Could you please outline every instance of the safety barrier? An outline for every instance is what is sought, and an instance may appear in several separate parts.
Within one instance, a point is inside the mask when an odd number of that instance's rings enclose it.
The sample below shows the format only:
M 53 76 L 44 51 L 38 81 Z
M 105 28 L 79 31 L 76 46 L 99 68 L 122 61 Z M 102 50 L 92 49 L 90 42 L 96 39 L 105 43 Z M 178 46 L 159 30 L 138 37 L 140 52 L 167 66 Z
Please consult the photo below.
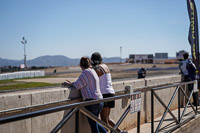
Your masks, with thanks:
M 126 97 L 130 98 L 130 93 L 127 94 L 126 94 L 115 96 L 110 98 L 106 98 L 98 100 L 87 101 L 70 104 L 61 106 L 59 106 L 47 109 L 30 112 L 35 109 L 33 108 L 39 107 L 39 105 L 36 106 L 24 108 L 17 108 L 19 109 L 1 111 L 0 114 L 10 114 L 10 112 L 14 112 L 24 110 L 28 111 L 28 113 L 26 113 L 15 115 L 7 116 L 9 117 L 0 118 L 0 124 L 3 124 L 15 121 L 17 121 L 34 117 L 52 113 L 64 110 L 71 109 L 69 112 L 58 124 L 51 132 L 51 133 L 55 133 L 59 131 L 66 122 L 70 119 L 72 115 L 76 113 L 76 122 L 75 127 L 76 133 L 79 133 L 79 122 L 78 117 L 79 117 L 78 113 L 79 111 L 105 127 L 106 128 L 112 132 L 116 132 L 117 129 L 123 121 L 125 117 L 126 117 L 130 110 L 130 105 L 128 106 L 120 118 L 117 122 L 114 127 L 112 127 L 106 124 L 106 123 L 99 119 L 83 107 L 90 105 L 96 104 L 102 102 L 106 102 L 121 99 Z M 140 111 L 138 111 L 137 124 L 137 132 L 139 133 L 140 131 Z M 137 94 L 140 92 L 133 92 L 135 93 L 131 93 L 132 94 Z M 56 103 L 52 103 L 50 104 L 54 104 Z M 45 105 L 48 106 L 48 104 Z M 40 106 L 44 106 L 42 105 L 40 105 Z
M 133 93 L 138 93 L 138 91 L 144 91 L 149 87 L 151 91 L 151 120 L 152 124 L 151 129 L 152 132 L 159 132 L 163 121 L 167 113 L 169 112 L 170 114 L 174 119 L 177 124 L 176 128 L 172 129 L 174 130 L 190 120 L 197 114 L 197 106 L 196 109 L 191 105 L 190 100 L 193 92 L 193 90 L 188 98 L 182 86 L 189 84 L 194 83 L 193 80 L 192 82 L 176 83 L 177 84 L 168 85 L 164 85 L 160 87 L 150 86 L 142 88 L 135 88 Z M 66 101 L 62 101 L 51 103 L 45 104 L 19 108 L 0 111 L 0 124 L 2 124 L 34 117 L 52 113 L 64 110 L 66 110 L 70 109 L 71 111 L 66 115 L 62 118 L 62 119 L 55 127 L 51 132 L 53 133 L 59 131 L 64 124 L 70 119 L 73 114 L 77 114 L 74 116 L 76 116 L 75 131 L 77 133 L 79 132 L 79 112 L 80 112 L 85 115 L 96 121 L 105 127 L 112 132 L 116 132 L 116 130 L 130 111 L 130 105 L 129 105 L 119 119 L 114 127 L 111 127 L 96 117 L 94 116 L 84 108 L 85 106 L 103 102 L 121 99 L 126 98 L 130 98 L 130 91 L 126 90 L 123 90 L 116 93 L 117 95 L 113 97 L 99 100 L 87 101 L 83 102 L 79 102 L 71 104 L 60 104 L 65 102 Z M 164 106 L 165 110 L 165 111 L 161 120 L 156 130 L 157 131 L 154 131 L 154 96 L 157 98 L 160 103 Z M 188 102 L 187 103 L 184 110 L 185 110 L 186 110 L 189 104 L 190 104 L 195 114 L 193 115 L 188 119 L 183 121 L 184 113 L 186 111 L 183 111 L 182 115 L 180 115 L 180 93 L 181 91 L 186 98 Z M 162 100 L 156 93 L 156 91 L 169 88 L 174 88 L 172 87 L 176 87 L 176 88 L 168 105 L 167 107 L 164 102 Z M 178 104 L 179 114 L 178 120 L 173 114 L 171 110 L 169 109 L 177 93 L 178 93 Z M 137 132 L 139 133 L 140 131 L 140 120 L 141 122 L 140 114 L 140 110 L 137 114 Z M 39 106 L 43 107 L 44 106 L 48 107 L 49 106 L 51 108 L 44 109 Z M 53 107 L 50 106 L 54 104 L 55 106 Z M 16 112 L 20 112 L 17 115 Z
M 19 78 L 34 77 L 45 76 L 45 75 L 44 71 L 23 71 L 21 72 L 16 72 L 10 73 L 0 74 L 0 80 L 2 80 L 15 79 Z
M 172 128 L 167 131 L 171 132 L 178 128 L 190 120 L 193 119 L 198 112 L 197 109 L 198 109 L 196 104 L 196 110 L 193 105 L 190 101 L 192 96 L 192 95 L 194 91 L 194 89 L 193 89 L 188 97 L 186 93 L 186 89 L 183 89 L 183 86 L 187 87 L 186 86 L 186 85 L 191 84 L 198 83 L 195 81 L 190 81 L 192 82 L 187 82 L 171 85 L 166 86 L 162 87 L 152 88 L 151 91 L 151 132 L 153 133 L 157 133 L 162 130 L 160 130 L 162 124 L 168 112 L 172 117 L 176 125 Z M 159 123 L 155 131 L 154 130 L 154 97 L 156 97 L 156 98 L 165 109 L 165 110 Z M 170 87 L 176 87 L 176 88 L 167 106 L 163 101 L 162 98 L 161 98 L 157 95 L 156 91 L 168 88 L 172 88 Z M 178 120 L 175 116 L 170 109 L 170 107 L 174 99 L 177 94 L 178 92 Z M 187 102 L 183 110 L 182 114 L 181 116 L 180 106 L 181 108 L 180 99 L 180 94 L 182 91 L 183 96 L 186 98 Z M 183 120 L 184 114 L 185 116 L 186 109 L 187 109 L 189 104 L 190 104 L 194 112 L 195 113 L 188 118 Z

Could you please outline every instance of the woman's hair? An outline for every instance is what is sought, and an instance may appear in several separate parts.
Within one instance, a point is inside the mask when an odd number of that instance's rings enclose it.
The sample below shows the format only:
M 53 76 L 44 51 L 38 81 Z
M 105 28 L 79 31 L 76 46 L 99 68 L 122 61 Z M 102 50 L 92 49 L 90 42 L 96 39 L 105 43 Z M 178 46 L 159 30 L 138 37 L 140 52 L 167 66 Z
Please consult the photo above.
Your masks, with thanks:
M 91 62 L 89 58 L 87 57 L 82 57 L 80 60 L 80 66 L 82 66 L 84 68 L 89 68 L 91 66 Z
M 95 66 L 102 63 L 102 58 L 100 53 L 98 52 L 94 52 L 96 53 L 93 53 L 91 57 L 93 67 L 94 66 Z

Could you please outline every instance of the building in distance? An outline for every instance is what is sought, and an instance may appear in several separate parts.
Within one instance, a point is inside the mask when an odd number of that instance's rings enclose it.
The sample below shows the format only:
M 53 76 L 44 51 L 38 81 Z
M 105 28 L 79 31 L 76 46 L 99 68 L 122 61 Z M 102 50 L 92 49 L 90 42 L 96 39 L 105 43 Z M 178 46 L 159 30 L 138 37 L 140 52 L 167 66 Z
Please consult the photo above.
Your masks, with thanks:
M 153 54 L 130 54 L 128 59 L 126 59 L 126 62 L 132 63 L 136 63 L 141 64 L 139 63 L 144 64 L 149 64 L 153 63 L 153 58 L 154 60 Z
M 168 59 L 168 53 L 155 53 L 155 59 Z
M 182 50 L 178 52 L 176 52 L 176 59 L 179 60 L 183 59 L 183 55 L 186 53 L 189 53 L 183 50 Z

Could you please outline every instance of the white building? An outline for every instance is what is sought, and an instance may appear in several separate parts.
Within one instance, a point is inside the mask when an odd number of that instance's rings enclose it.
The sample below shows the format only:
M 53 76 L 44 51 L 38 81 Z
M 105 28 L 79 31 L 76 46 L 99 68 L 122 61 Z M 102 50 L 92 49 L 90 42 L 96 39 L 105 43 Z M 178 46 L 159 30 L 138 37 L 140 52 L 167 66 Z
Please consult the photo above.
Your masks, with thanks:
M 155 53 L 155 59 L 168 59 L 168 53 Z
M 139 63 L 143 64 L 144 62 L 144 64 L 153 63 L 153 54 L 130 54 L 128 60 L 127 58 L 127 62 L 134 63 Z
M 176 52 L 176 59 L 181 60 L 179 59 L 183 59 L 183 55 L 186 53 L 189 53 L 183 50 L 182 50 L 178 52 Z

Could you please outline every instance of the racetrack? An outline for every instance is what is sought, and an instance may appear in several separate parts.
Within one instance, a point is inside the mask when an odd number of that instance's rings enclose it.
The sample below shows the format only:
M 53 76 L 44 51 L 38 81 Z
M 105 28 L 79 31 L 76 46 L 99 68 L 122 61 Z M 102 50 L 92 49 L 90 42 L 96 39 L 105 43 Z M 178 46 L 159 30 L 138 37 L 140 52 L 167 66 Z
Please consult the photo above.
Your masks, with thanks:
M 126 63 L 122 64 L 108 64 L 108 65 L 110 69 L 113 81 L 119 81 L 124 80 L 137 79 L 137 72 L 140 68 L 142 66 L 146 68 L 147 69 L 146 73 L 146 78 L 154 77 L 158 76 L 171 75 L 178 75 L 180 71 L 178 68 L 178 64 L 139 64 L 133 64 Z M 61 68 L 57 67 L 57 72 L 55 73 L 52 72 L 53 69 L 49 70 L 46 71 L 46 75 L 51 75 L 55 78 L 62 78 L 71 79 L 69 78 L 77 79 L 80 74 L 81 74 L 81 69 L 77 66 L 73 66 L 75 67 L 63 67 Z

